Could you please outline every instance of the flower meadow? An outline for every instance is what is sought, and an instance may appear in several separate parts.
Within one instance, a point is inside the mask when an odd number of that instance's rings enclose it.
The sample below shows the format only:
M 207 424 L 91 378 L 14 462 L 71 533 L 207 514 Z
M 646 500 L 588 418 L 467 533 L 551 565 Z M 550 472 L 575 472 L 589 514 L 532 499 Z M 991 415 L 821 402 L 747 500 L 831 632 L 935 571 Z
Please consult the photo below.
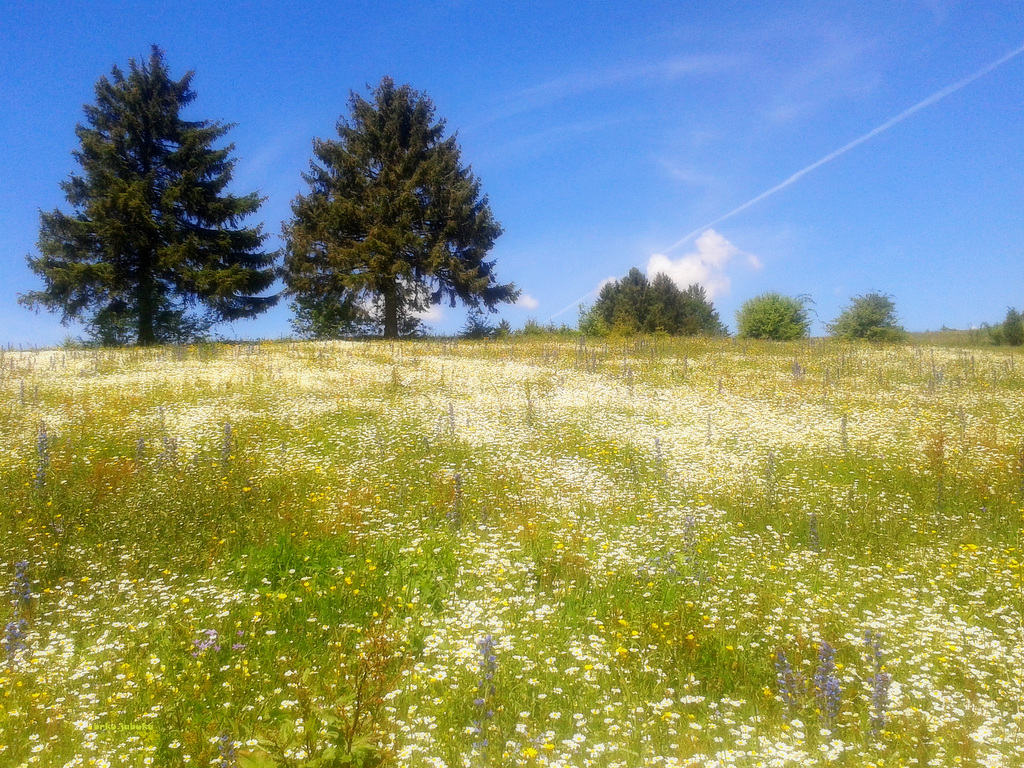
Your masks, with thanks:
M 364 766 L 1024 766 L 1024 644 L 1021 524 L 1024 511 L 1024 375 L 1010 351 L 854 346 L 832 341 L 789 343 L 654 339 L 603 343 L 528 337 L 509 341 L 289 342 L 118 350 L 0 351 L 0 531 L 3 644 L 0 653 L 0 766 L 211 766 L 241 768 Z

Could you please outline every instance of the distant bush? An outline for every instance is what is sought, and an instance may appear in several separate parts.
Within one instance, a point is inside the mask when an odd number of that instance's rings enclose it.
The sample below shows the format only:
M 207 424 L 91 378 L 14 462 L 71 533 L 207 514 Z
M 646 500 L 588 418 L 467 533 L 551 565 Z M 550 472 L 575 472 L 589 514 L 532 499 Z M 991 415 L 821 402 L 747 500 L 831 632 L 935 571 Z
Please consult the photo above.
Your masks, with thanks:
M 488 323 L 483 313 L 477 309 L 472 309 L 468 314 L 466 323 L 460 333 L 461 338 L 474 339 L 491 338 L 497 331 L 496 327 Z
M 584 336 L 599 337 L 604 337 L 609 335 L 610 329 L 601 316 L 590 307 L 582 304 L 579 309 L 578 323 L 577 326 L 579 330 Z
M 1013 346 L 1021 346 L 1024 342 L 1024 320 L 1019 312 L 1014 308 L 1008 308 L 1006 316 L 1002 325 L 1002 341 L 1008 345 Z
M 552 321 L 545 325 L 540 323 L 536 319 L 531 317 L 526 320 L 524 327 L 517 332 L 517 335 L 528 336 L 561 335 L 573 335 L 578 332 L 567 325 L 556 326 Z
M 983 322 L 980 327 L 983 331 L 987 332 L 989 339 L 994 346 L 1000 346 L 1004 343 L 1003 328 L 1003 323 L 992 325 Z
M 906 340 L 907 334 L 903 327 L 899 325 L 894 302 L 891 296 L 879 293 L 870 293 L 860 296 L 854 297 L 851 304 L 843 310 L 833 323 L 826 326 L 834 337 L 851 340 L 860 339 L 879 342 L 896 342 Z
M 774 292 L 768 292 L 748 300 L 742 304 L 736 314 L 739 337 L 744 338 L 778 340 L 782 341 L 804 338 L 809 334 L 811 321 L 806 305 L 807 299 L 790 297 Z
M 545 334 L 545 327 L 538 321 L 534 318 L 530 317 L 525 322 L 524 326 L 519 332 L 520 335 L 529 336 L 537 336 Z
M 661 332 L 671 335 L 726 335 L 726 330 L 702 286 L 695 283 L 682 291 L 665 273 L 659 273 L 650 281 L 639 269 L 633 268 L 624 278 L 604 284 L 595 305 L 580 312 L 579 328 L 585 335 L 598 336 L 610 335 L 627 336 L 637 333 L 654 333 Z
M 1021 346 L 1024 342 L 1024 316 L 1014 308 L 1009 307 L 1003 322 L 994 324 L 982 323 L 980 328 L 986 332 L 992 344 L 996 346 L 1006 345 L 1013 346 Z

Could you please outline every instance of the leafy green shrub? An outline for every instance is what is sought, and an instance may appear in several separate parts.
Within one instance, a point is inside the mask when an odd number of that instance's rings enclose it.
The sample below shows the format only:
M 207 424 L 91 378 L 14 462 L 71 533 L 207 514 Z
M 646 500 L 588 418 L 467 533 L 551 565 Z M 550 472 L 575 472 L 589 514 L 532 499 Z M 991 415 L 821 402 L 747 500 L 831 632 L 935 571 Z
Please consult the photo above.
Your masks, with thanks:
M 782 341 L 803 338 L 809 334 L 811 321 L 806 306 L 807 299 L 790 297 L 774 292 L 767 292 L 744 302 L 736 313 L 739 336 L 745 338 L 778 340 Z
M 843 310 L 833 323 L 827 326 L 830 333 L 836 337 L 850 340 L 859 339 L 882 342 L 897 342 L 906 339 L 906 332 L 899 323 L 892 297 L 881 293 L 869 293 L 861 296 L 854 297 L 851 304 Z
M 987 332 L 989 339 L 994 346 L 1000 346 L 1004 343 L 1003 328 L 1003 324 L 1001 323 L 995 325 L 991 325 L 987 323 L 981 323 L 981 330 Z
M 609 334 L 610 330 L 604 320 L 594 307 L 589 307 L 585 305 L 580 305 L 577 327 L 583 335 L 593 337 L 605 337 Z
M 1002 325 L 1002 341 L 1011 346 L 1021 346 L 1024 342 L 1024 320 L 1019 312 L 1014 308 L 1008 308 L 1006 316 Z

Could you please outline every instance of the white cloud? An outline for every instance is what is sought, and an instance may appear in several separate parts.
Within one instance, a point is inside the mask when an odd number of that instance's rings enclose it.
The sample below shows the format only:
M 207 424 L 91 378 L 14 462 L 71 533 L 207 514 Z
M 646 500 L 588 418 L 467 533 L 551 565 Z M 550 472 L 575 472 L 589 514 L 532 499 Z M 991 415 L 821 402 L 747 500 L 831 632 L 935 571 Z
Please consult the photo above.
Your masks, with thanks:
M 444 318 L 443 307 L 439 304 L 431 304 L 425 311 L 415 311 L 410 314 L 427 323 L 440 323 Z
M 536 309 L 539 305 L 538 300 L 528 294 L 523 293 L 515 303 L 515 306 L 531 310 Z
M 550 80 L 516 93 L 511 100 L 510 114 L 546 106 L 552 103 L 584 94 L 610 88 L 633 87 L 658 87 L 690 75 L 712 74 L 736 69 L 745 63 L 746 56 L 732 54 L 697 54 L 641 63 L 604 67 L 577 72 Z
M 723 236 L 712 229 L 706 229 L 695 241 L 696 251 L 674 259 L 663 254 L 653 254 L 647 262 L 646 271 L 648 277 L 652 278 L 659 273 L 666 273 L 682 290 L 694 283 L 698 283 L 704 287 L 709 299 L 728 293 L 732 284 L 726 270 L 729 263 L 736 257 L 744 257 L 748 267 L 759 270 L 762 265 L 755 255 L 743 252 Z
M 687 166 L 681 165 L 669 160 L 662 160 L 661 165 L 672 179 L 691 186 L 700 187 L 711 187 L 716 186 L 719 182 L 718 178 L 712 175 L 699 172 Z

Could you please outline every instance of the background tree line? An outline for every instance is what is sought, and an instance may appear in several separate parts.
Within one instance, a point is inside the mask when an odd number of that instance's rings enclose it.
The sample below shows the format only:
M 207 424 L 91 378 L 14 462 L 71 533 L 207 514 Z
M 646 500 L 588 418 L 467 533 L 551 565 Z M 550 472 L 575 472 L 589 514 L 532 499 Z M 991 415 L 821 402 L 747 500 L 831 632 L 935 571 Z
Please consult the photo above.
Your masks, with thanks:
M 597 335 L 664 332 L 674 335 L 726 335 L 727 331 L 702 287 L 695 284 L 681 292 L 665 274 L 658 274 L 651 282 L 635 267 L 623 280 L 610 282 L 603 287 L 595 304 L 581 313 L 580 330 L 589 335 Z M 736 313 L 738 337 L 784 341 L 805 338 L 811 333 L 810 298 L 786 296 L 775 292 L 767 292 L 744 302 Z M 897 342 L 906 338 L 906 332 L 898 322 L 893 298 L 879 292 L 855 297 L 833 322 L 825 325 L 832 336 L 851 340 L 858 339 L 879 342 Z
M 348 115 L 337 122 L 337 138 L 314 139 L 309 172 L 302 175 L 309 190 L 292 203 L 292 218 L 282 224 L 283 252 L 266 251 L 263 228 L 242 225 L 264 202 L 256 192 L 238 196 L 227 191 L 235 164 L 232 144 L 217 146 L 232 126 L 214 121 L 184 119 L 181 111 L 195 100 L 191 70 L 176 81 L 169 73 L 162 50 L 153 45 L 148 61 L 130 60 L 127 74 L 116 66 L 95 85 L 95 103 L 84 105 L 85 122 L 75 127 L 80 146 L 72 153 L 81 169 L 61 185 L 72 212 L 41 212 L 38 253 L 28 256 L 29 267 L 41 277 L 45 287 L 19 296 L 22 305 L 61 313 L 63 322 L 80 321 L 95 342 L 109 344 L 182 342 L 202 337 L 217 322 L 254 317 L 288 296 L 294 313 L 293 326 L 302 337 L 327 337 L 379 333 L 390 339 L 421 331 L 420 313 L 441 301 L 471 309 L 462 335 L 479 338 L 512 333 L 507 320 L 493 326 L 485 316 L 520 296 L 513 283 L 501 284 L 487 255 L 502 232 L 477 179 L 461 159 L 460 148 L 425 95 L 385 77 L 368 99 L 351 92 Z M 702 286 L 695 283 L 682 290 L 664 273 L 649 279 L 636 268 L 603 286 L 594 305 L 580 312 L 579 330 L 588 335 L 647 333 L 727 335 L 727 330 Z M 809 299 L 767 292 L 744 303 L 736 314 L 739 337 L 786 340 L 810 335 Z M 835 337 L 883 342 L 905 339 L 890 295 L 871 293 L 856 297 L 826 329 Z M 988 329 L 994 343 L 1024 344 L 1024 319 L 1011 307 L 1003 323 Z M 559 330 L 529 320 L 524 333 Z M 285 290 L 266 295 L 280 278 Z

